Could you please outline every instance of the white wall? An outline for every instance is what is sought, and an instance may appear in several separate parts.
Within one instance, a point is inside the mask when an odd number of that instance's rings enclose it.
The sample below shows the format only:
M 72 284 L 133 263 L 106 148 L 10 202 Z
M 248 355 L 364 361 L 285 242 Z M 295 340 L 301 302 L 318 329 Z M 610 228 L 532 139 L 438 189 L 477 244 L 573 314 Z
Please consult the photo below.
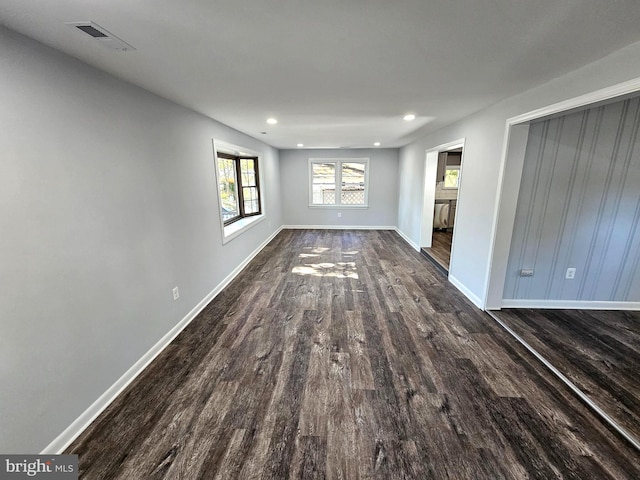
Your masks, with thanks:
M 0 452 L 38 453 L 78 416 L 281 225 L 278 151 L 205 117 L 121 81 L 15 33 L 0 28 L 0 286 Z M 261 152 L 267 219 L 222 247 L 212 149 L 213 137 Z M 170 289 L 179 285 L 180 299 L 174 303 Z
M 456 220 L 456 243 L 450 266 L 450 275 L 467 295 L 479 305 L 483 306 L 488 284 L 494 217 L 498 200 L 498 189 L 501 159 L 507 119 L 568 99 L 626 81 L 640 77 L 640 42 L 620 50 L 598 61 L 548 83 L 508 99 L 404 147 L 400 152 L 400 195 L 398 209 L 398 228 L 414 243 L 419 244 L 422 209 L 425 150 L 461 138 L 465 138 L 464 164 Z M 509 251 L 497 251 L 495 255 L 507 256 Z
M 282 192 L 283 224 L 291 226 L 323 226 L 396 227 L 398 198 L 398 149 L 304 150 L 280 150 L 280 169 Z M 369 208 L 363 209 L 309 207 L 309 175 L 308 158 L 369 158 Z M 342 218 L 337 216 L 338 212 L 342 212 Z

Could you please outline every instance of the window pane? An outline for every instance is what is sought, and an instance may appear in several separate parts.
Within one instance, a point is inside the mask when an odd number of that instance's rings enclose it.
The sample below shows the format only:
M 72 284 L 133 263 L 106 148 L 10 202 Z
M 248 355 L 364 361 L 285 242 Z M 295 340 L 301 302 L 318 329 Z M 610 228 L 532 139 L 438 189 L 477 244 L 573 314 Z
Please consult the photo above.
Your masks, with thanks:
M 365 163 L 359 163 L 351 162 L 342 164 L 341 204 L 362 205 L 365 203 L 364 193 L 365 189 Z
M 459 182 L 459 177 L 460 169 L 453 169 L 447 168 L 446 170 L 444 182 L 444 188 L 458 188 Z
M 313 174 L 312 183 L 312 204 L 336 204 L 335 192 L 336 186 L 336 163 L 312 163 L 312 170 Z
M 226 221 L 239 216 L 239 210 L 236 186 L 236 165 L 233 159 L 218 158 L 219 184 L 221 203 L 221 209 L 223 221 Z
M 256 213 L 260 212 L 259 211 L 258 192 L 256 187 L 244 187 L 243 190 L 244 210 L 246 215 Z
M 256 186 L 255 163 L 254 159 L 240 159 L 241 168 L 242 182 L 243 186 Z

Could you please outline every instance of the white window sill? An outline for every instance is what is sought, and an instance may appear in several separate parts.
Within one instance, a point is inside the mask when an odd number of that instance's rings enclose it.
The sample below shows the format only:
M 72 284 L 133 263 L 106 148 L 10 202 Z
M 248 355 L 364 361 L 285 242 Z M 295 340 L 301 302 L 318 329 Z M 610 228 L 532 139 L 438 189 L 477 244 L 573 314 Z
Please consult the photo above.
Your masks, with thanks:
M 244 218 L 224 227 L 223 232 L 223 244 L 225 244 L 231 240 L 257 224 L 263 220 L 266 215 L 262 214 L 261 215 Z

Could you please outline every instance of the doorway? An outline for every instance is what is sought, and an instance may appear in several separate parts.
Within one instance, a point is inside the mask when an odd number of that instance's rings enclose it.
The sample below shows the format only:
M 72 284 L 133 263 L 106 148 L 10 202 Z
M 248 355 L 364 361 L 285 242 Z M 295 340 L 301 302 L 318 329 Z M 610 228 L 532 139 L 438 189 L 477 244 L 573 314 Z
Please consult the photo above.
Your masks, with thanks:
M 423 240 L 421 244 L 421 253 L 448 277 L 450 267 L 455 227 L 455 223 L 462 168 L 463 144 L 457 141 L 456 143 L 442 146 L 427 154 L 427 167 L 425 171 L 425 200 L 423 216 Z

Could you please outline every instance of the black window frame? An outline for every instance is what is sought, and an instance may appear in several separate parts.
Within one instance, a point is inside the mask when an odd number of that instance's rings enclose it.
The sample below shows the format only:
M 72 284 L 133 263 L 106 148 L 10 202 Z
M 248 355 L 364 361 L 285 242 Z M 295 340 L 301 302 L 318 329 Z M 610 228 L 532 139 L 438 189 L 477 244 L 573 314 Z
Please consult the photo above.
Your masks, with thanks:
M 260 215 L 262 214 L 262 204 L 260 192 L 259 165 L 258 156 L 250 155 L 236 155 L 223 152 L 217 152 L 216 161 L 216 168 L 219 172 L 219 167 L 217 163 L 218 158 L 221 158 L 235 161 L 235 173 L 236 191 L 238 198 L 238 207 L 239 215 L 224 221 L 223 220 L 224 227 L 242 219 Z M 243 186 L 242 181 L 241 160 L 253 160 L 254 164 L 255 181 L 255 185 Z M 244 188 L 255 188 L 258 202 L 258 208 L 257 212 L 245 213 Z

